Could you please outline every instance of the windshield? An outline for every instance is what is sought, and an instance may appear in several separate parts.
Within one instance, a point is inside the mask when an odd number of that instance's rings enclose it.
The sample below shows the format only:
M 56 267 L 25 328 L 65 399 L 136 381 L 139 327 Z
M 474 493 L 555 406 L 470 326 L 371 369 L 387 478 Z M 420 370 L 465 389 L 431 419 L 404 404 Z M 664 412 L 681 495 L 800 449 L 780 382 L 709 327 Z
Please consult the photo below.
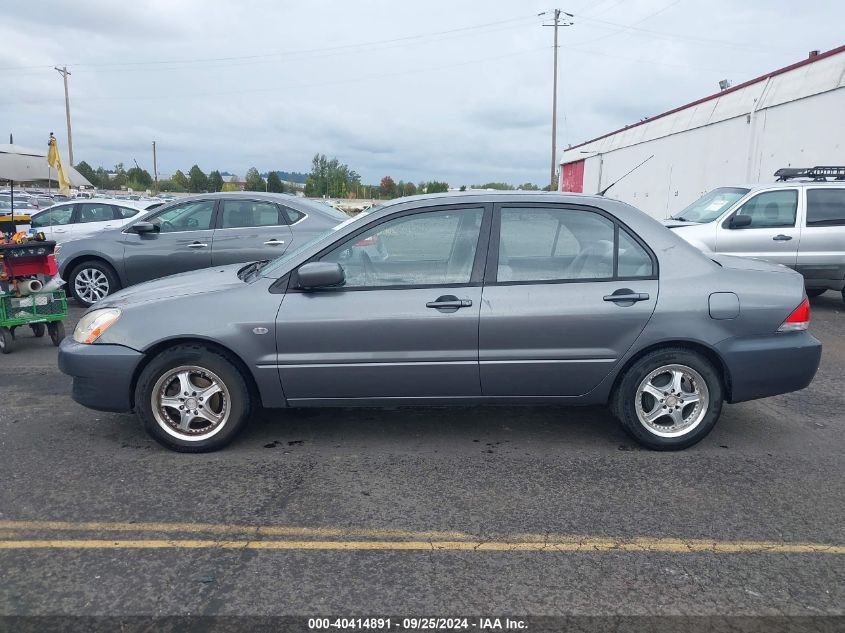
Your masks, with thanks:
M 716 220 L 725 211 L 747 193 L 750 189 L 735 187 L 721 187 L 707 193 L 675 215 L 671 219 L 701 223 L 707 223 Z
M 319 234 L 310 240 L 304 243 L 294 250 L 285 253 L 279 257 L 269 262 L 259 270 L 259 274 L 271 273 L 311 247 L 335 234 L 339 230 L 355 222 L 368 215 L 370 211 L 364 211 L 348 219 L 329 230 Z

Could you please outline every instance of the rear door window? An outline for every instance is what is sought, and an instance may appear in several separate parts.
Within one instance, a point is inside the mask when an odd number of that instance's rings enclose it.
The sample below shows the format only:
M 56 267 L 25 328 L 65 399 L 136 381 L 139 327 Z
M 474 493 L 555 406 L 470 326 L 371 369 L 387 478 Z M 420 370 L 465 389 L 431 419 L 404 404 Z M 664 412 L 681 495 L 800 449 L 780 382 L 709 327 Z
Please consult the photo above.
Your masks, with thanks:
M 262 201 L 238 200 L 224 200 L 220 228 L 225 229 L 237 228 L 277 226 L 287 223 L 279 207 L 274 203 Z
M 807 226 L 845 226 L 845 188 L 833 188 L 829 189 L 815 188 L 807 190 Z
M 79 208 L 78 223 L 102 222 L 109 221 L 115 219 L 115 211 L 112 205 L 100 203 L 82 203 L 78 205 Z

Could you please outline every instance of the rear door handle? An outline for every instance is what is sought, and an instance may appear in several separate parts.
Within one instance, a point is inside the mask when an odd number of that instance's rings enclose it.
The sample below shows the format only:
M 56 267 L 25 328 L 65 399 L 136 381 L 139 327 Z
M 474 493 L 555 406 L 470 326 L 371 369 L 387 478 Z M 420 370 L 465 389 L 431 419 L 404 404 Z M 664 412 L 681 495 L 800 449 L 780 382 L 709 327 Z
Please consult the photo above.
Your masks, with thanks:
M 278 240 L 274 238 L 268 241 L 264 242 L 264 245 L 273 246 L 284 245 L 285 242 L 283 241 Z
M 603 298 L 604 301 L 615 302 L 636 302 L 649 300 L 649 293 L 627 293 L 621 294 L 617 294 L 605 295 Z
M 776 241 L 788 241 L 792 239 L 792 236 L 787 235 L 783 234 L 779 234 L 775 236 L 772 239 Z
M 195 242 L 188 245 L 188 248 L 198 249 L 199 248 L 206 248 L 208 245 L 205 243 Z

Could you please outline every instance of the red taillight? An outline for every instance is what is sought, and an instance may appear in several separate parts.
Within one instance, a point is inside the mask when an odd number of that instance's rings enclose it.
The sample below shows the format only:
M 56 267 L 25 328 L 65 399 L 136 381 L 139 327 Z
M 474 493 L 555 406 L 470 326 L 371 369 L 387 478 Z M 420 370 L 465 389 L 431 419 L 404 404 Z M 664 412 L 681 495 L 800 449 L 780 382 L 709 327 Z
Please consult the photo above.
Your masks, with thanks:
M 784 332 L 803 331 L 808 329 L 810 318 L 810 306 L 809 301 L 806 297 L 801 304 L 792 312 L 778 329 L 779 332 Z

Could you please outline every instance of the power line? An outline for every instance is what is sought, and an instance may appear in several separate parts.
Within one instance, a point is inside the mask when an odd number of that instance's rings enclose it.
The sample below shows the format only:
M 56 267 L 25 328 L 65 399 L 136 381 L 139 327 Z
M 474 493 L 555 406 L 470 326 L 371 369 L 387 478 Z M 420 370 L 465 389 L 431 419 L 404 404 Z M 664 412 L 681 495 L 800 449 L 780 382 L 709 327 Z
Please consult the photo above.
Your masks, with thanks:
M 684 34 L 671 33 L 650 29 L 641 28 L 635 25 L 627 25 L 609 21 L 581 16 L 576 15 L 575 17 L 598 25 L 605 28 L 612 28 L 632 31 L 649 35 L 655 37 L 683 41 L 689 43 L 698 43 L 712 45 L 726 46 L 755 51 L 793 51 L 793 49 L 785 47 L 757 46 L 750 46 L 729 41 L 707 38 Z M 599 38 L 573 43 L 577 45 L 592 42 Z
M 162 99 L 201 98 L 232 95 L 281 92 L 287 92 L 291 90 L 321 87 L 359 82 L 365 80 L 384 77 L 403 76 L 420 73 L 437 71 L 478 64 L 517 56 L 542 50 L 548 50 L 548 45 L 529 49 L 524 49 L 505 54 L 450 64 L 424 68 L 406 69 L 394 72 L 359 75 L 331 81 L 305 84 L 288 84 L 267 88 L 244 89 L 242 88 L 225 91 L 182 93 L 184 94 L 161 94 L 78 98 L 77 101 L 152 101 Z M 50 101 L 35 97 L 29 100 L 11 101 L 0 102 L 0 106 L 24 104 L 28 105 L 35 104 L 42 105 Z
M 647 15 L 635 22 L 630 26 L 632 27 L 643 23 L 659 14 L 664 12 L 680 3 L 683 0 L 673 0 L 673 1 L 661 8 Z M 610 38 L 624 33 L 624 31 L 619 31 L 607 34 L 589 40 L 590 43 Z M 582 19 L 590 21 L 590 16 L 578 16 Z M 586 43 L 586 41 L 577 43 L 577 44 Z
M 222 57 L 134 61 L 116 62 L 80 62 L 69 65 L 75 68 L 91 68 L 145 66 L 161 66 L 175 64 L 220 63 L 266 59 L 314 53 L 335 51 L 340 52 L 363 47 L 371 47 L 386 44 L 392 44 L 452 34 L 461 34 L 486 28 L 519 22 L 536 21 L 536 16 L 520 16 L 497 21 L 473 25 L 440 31 L 381 40 L 334 46 L 247 55 Z M 29 65 L 0 67 L 0 71 L 28 70 L 43 69 L 48 65 Z

